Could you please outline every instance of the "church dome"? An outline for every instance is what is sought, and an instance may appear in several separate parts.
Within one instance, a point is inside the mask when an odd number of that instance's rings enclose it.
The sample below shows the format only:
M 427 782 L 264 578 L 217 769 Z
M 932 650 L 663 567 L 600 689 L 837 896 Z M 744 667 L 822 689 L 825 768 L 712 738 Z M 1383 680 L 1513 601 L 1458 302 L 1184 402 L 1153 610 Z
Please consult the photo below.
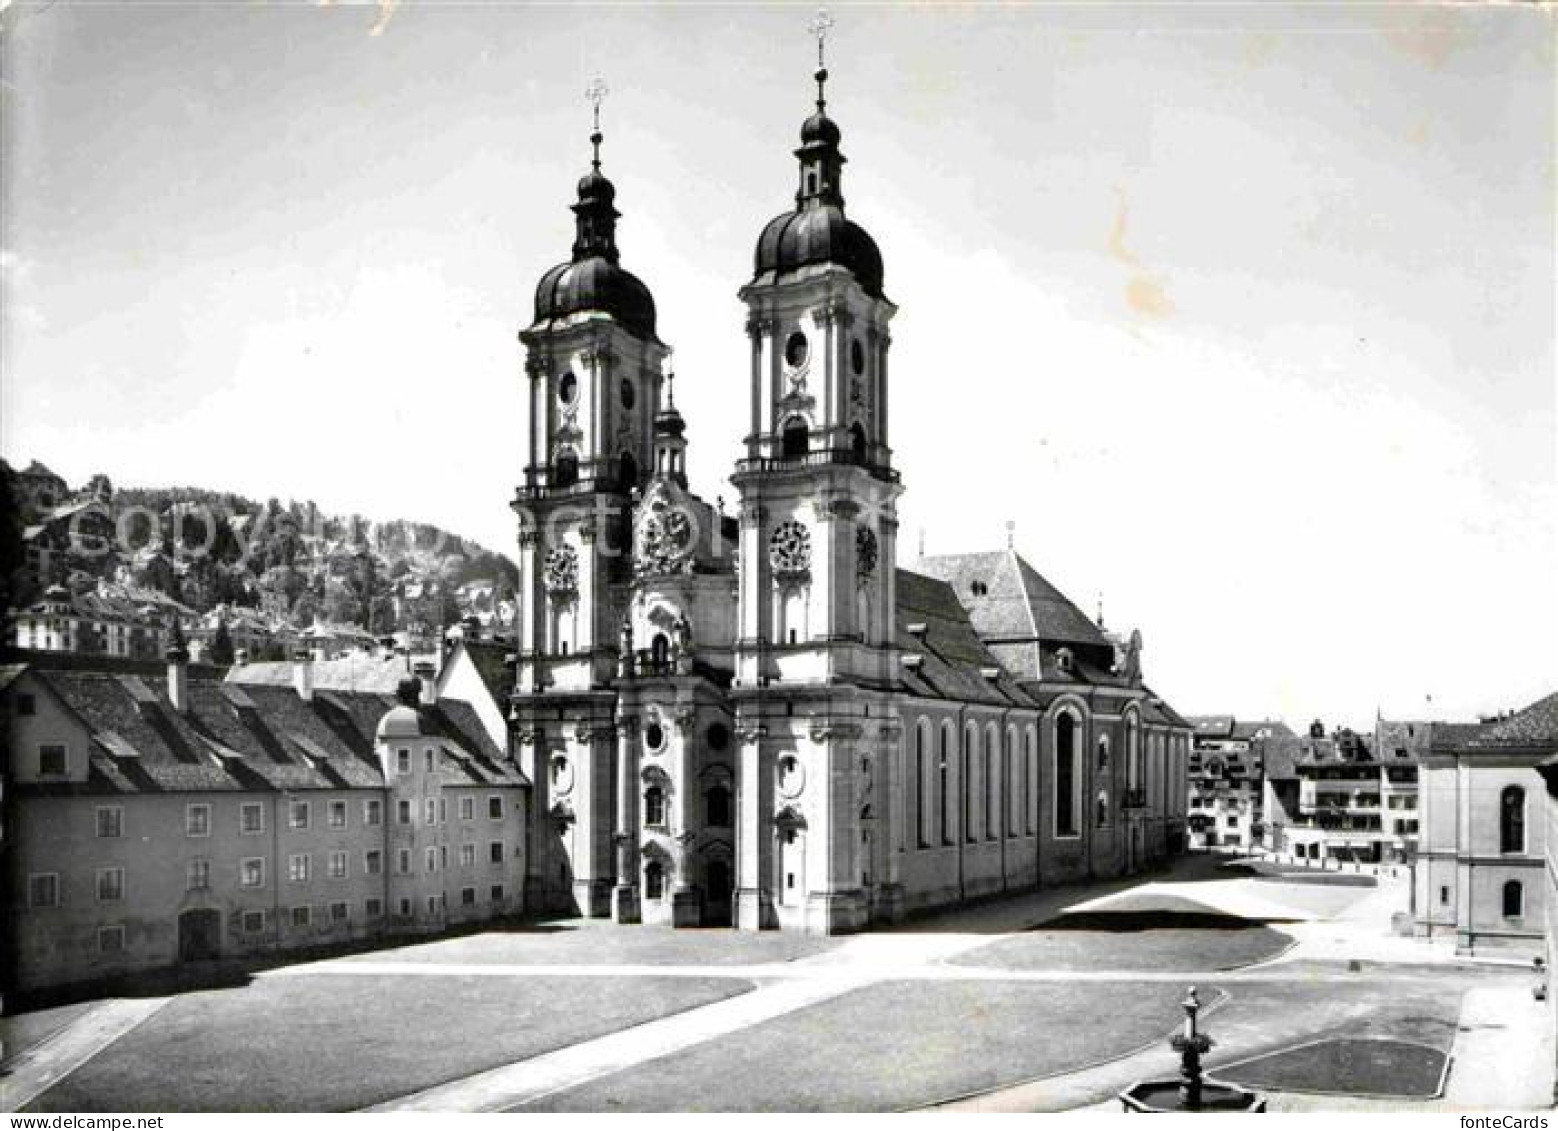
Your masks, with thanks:
M 838 145 L 841 140 L 841 132 L 836 123 L 820 109 L 803 123 L 801 134 L 803 144 L 819 143 L 834 146 Z
M 593 256 L 559 264 L 546 272 L 538 283 L 535 295 L 535 322 L 540 323 L 587 311 L 609 314 L 637 337 L 654 337 L 657 309 L 647 287 L 634 275 L 604 256 Z
M 825 203 L 778 215 L 766 225 L 758 240 L 755 256 L 755 274 L 760 278 L 769 275 L 778 278 L 806 266 L 830 263 L 848 268 L 865 292 L 877 298 L 882 298 L 884 269 L 881 254 L 874 240 L 863 228 L 846 217 L 840 204 Z

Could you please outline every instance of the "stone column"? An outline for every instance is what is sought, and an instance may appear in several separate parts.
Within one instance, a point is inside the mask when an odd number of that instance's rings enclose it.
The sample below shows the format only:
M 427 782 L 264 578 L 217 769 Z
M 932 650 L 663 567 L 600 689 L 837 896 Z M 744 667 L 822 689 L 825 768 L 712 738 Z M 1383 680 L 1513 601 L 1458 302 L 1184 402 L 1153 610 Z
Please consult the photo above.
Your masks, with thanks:
M 763 748 L 764 728 L 758 724 L 738 724 L 736 735 L 739 742 L 738 782 L 736 927 L 745 930 L 758 930 L 778 926 L 769 883 L 772 868 L 771 859 L 774 848 L 771 816 L 772 804 L 772 781 Z
M 638 780 L 639 772 L 637 715 L 623 715 L 616 723 L 616 766 L 617 782 L 615 841 L 617 857 L 615 886 L 613 891 L 612 910 L 613 918 L 619 923 L 636 923 L 641 921 L 638 856 L 639 832 Z
M 880 917 L 890 922 L 899 922 L 904 916 L 904 898 L 901 871 L 906 835 L 905 754 L 902 723 L 889 722 L 880 727 L 880 752 L 877 758 L 876 798 L 878 817 L 878 858 L 882 863 L 879 881 L 878 904 Z
M 676 743 L 674 797 L 675 811 L 675 878 L 671 890 L 672 926 L 697 926 L 701 924 L 701 899 L 699 891 L 692 881 L 696 836 L 695 803 L 698 788 L 694 776 L 692 749 L 695 739 L 696 713 L 693 709 L 679 710 L 675 718 Z

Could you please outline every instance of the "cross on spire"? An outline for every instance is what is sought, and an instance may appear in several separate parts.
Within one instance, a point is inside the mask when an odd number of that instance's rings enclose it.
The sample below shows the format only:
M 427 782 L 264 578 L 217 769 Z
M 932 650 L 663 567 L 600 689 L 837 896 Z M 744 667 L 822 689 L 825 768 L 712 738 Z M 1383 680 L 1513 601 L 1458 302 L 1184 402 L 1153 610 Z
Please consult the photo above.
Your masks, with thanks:
M 593 149 L 592 166 L 598 170 L 600 166 L 600 145 L 603 138 L 600 127 L 600 114 L 601 104 L 609 93 L 609 88 L 603 77 L 598 74 L 592 78 L 585 91 L 585 97 L 592 104 L 593 120 L 593 129 L 590 138 Z
M 817 103 L 820 110 L 825 104 L 825 93 L 824 88 L 828 75 L 825 65 L 825 45 L 829 31 L 833 28 L 835 21 L 826 8 L 820 8 L 808 25 L 808 32 L 816 38 L 818 50 L 818 65 L 814 76 L 818 85 L 818 94 Z

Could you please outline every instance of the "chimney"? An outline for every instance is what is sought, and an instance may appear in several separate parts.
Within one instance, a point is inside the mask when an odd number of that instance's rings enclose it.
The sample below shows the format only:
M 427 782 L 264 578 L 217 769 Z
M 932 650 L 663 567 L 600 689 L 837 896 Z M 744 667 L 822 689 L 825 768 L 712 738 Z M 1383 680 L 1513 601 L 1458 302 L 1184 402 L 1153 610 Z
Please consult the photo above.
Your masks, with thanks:
M 300 649 L 294 653 L 293 671 L 294 685 L 299 697 L 305 702 L 312 702 L 314 688 L 313 653 L 306 649 Z
M 433 706 L 437 704 L 438 695 L 435 676 L 436 668 L 432 661 L 417 661 L 413 667 L 414 674 L 421 684 L 421 703 L 426 706 Z
M 168 696 L 174 710 L 182 714 L 187 712 L 189 705 L 188 676 L 188 665 L 189 655 L 179 622 L 175 619 L 169 638 L 169 644 L 166 654 L 168 665 L 167 678 Z

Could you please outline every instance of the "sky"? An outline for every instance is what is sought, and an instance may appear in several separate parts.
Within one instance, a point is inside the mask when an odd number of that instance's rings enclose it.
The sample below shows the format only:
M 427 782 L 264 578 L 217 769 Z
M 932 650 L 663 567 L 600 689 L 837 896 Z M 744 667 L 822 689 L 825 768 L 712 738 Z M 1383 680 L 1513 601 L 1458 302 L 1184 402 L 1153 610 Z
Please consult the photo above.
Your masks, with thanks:
M 843 130 L 847 210 L 881 245 L 894 320 L 890 439 L 902 477 L 900 564 L 932 554 L 1015 546 L 1049 579 L 1112 629 L 1140 628 L 1147 679 L 1182 711 L 1366 726 L 1386 717 L 1465 719 L 1526 704 L 1558 687 L 1558 427 L 1554 355 L 1554 15 L 1540 6 L 1222 5 L 833 5 L 828 109 Z M 521 347 L 538 276 L 569 255 L 574 184 L 588 166 L 589 78 L 606 77 L 604 168 L 617 186 L 623 263 L 651 287 L 676 366 L 694 490 L 727 498 L 747 414 L 748 344 L 738 295 L 762 224 L 792 206 L 797 129 L 812 107 L 810 6 L 262 3 L 97 5 L 60 0 L 0 10 L 0 271 L 0 453 L 15 466 L 38 458 L 76 484 L 103 470 L 121 485 L 183 485 L 317 501 L 326 511 L 428 521 L 512 554 L 511 498 L 526 454 Z

